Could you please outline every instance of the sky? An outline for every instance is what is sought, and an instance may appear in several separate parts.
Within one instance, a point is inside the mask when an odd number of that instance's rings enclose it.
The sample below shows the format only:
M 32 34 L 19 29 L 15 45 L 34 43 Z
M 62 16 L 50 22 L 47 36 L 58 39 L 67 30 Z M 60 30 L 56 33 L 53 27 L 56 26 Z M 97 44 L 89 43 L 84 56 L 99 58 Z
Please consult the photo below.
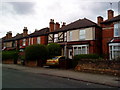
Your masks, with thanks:
M 14 36 L 18 33 L 22 33 L 23 32 L 23 28 L 26 27 L 28 28 L 28 33 L 32 33 L 36 30 L 35 29 L 39 30 L 46 27 L 50 27 L 49 26 L 50 19 L 54 19 L 55 22 L 60 22 L 58 23 L 62 24 L 62 22 L 66 22 L 66 24 L 68 24 L 77 20 L 80 19 L 86 18 L 91 20 L 97 23 L 97 17 L 100 16 L 104 17 L 104 20 L 108 19 L 107 18 L 107 10 L 111 9 L 114 10 L 114 14 L 115 16 L 119 14 L 118 11 L 118 0 L 106 0 L 108 1 L 102 0 L 97 0 L 99 1 L 91 0 L 52 0 L 0 0 L 0 38 L 6 35 L 7 32 L 12 31 L 12 35 Z M 112 3 L 112 5 L 109 4 Z

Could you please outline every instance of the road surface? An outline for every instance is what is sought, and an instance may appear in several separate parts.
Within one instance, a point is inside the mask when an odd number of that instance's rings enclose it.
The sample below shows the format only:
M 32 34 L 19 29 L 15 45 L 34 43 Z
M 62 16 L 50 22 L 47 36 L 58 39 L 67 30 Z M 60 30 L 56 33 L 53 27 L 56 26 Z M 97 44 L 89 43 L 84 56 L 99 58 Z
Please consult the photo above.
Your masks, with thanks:
M 5 66 L 2 71 L 2 88 L 111 88 L 113 87 L 102 85 L 90 83 L 79 81 L 74 80 L 66 78 L 55 77 L 53 76 L 43 75 L 35 73 L 27 72 L 19 70 L 9 68 L 5 68 Z

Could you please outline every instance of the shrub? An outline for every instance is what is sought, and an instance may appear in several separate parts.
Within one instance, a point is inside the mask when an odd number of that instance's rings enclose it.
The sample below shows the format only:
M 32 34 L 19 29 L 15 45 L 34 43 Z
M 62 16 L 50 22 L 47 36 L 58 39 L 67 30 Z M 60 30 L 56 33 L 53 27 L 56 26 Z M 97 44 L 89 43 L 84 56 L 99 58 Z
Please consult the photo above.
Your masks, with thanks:
M 60 56 L 61 54 L 61 46 L 59 44 L 55 43 L 51 43 L 47 45 L 49 56 L 49 58 L 51 58 L 55 56 Z
M 101 57 L 99 55 L 95 54 L 79 54 L 81 55 L 76 55 L 74 56 L 74 60 L 75 60 L 88 59 L 99 59 Z
M 18 51 L 3 51 L 2 54 L 2 60 L 12 59 L 17 61 L 18 57 Z
M 45 45 L 32 45 L 27 47 L 26 46 L 25 53 L 25 59 L 28 60 L 46 60 L 47 59 L 48 51 Z

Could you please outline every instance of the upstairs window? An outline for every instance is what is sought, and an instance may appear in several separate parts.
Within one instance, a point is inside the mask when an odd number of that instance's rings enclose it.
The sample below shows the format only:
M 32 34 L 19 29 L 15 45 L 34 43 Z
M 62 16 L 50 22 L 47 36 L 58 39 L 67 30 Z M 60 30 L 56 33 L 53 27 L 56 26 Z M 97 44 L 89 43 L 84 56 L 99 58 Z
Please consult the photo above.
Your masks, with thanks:
M 72 31 L 69 32 L 69 38 L 71 42 L 72 40 Z
M 58 42 L 58 34 L 54 34 L 54 42 Z
M 114 37 L 120 37 L 120 22 L 117 22 L 119 23 L 114 24 Z
M 79 39 L 81 40 L 85 40 L 86 36 L 85 38 L 85 30 L 80 30 L 79 33 Z
M 37 44 L 40 44 L 40 37 L 37 37 Z
M 26 46 L 26 39 L 23 39 L 23 46 Z
M 64 41 L 67 41 L 67 33 L 65 31 L 64 36 Z
M 31 38 L 29 38 L 29 44 L 30 46 L 30 42 Z

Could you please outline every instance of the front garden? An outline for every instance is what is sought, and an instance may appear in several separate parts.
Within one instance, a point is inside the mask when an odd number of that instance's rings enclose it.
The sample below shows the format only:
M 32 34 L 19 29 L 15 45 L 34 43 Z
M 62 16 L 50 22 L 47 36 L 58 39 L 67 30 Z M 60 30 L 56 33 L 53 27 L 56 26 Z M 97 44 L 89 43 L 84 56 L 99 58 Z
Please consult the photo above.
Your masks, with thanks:
M 2 63 L 9 64 L 19 64 L 29 66 L 37 66 L 42 67 L 46 64 L 46 60 L 55 56 L 60 56 L 61 54 L 61 49 L 60 45 L 55 43 L 50 43 L 52 44 L 44 45 L 33 45 L 26 47 L 24 52 L 18 51 L 3 51 L 2 54 Z M 105 60 L 100 56 L 96 54 L 80 54 L 82 55 L 78 55 L 74 56 L 73 60 L 68 59 L 64 60 L 60 60 L 59 64 L 60 68 L 64 69 L 68 69 L 70 68 L 76 71 L 86 72 L 106 74 L 120 76 L 120 59 L 116 60 Z

